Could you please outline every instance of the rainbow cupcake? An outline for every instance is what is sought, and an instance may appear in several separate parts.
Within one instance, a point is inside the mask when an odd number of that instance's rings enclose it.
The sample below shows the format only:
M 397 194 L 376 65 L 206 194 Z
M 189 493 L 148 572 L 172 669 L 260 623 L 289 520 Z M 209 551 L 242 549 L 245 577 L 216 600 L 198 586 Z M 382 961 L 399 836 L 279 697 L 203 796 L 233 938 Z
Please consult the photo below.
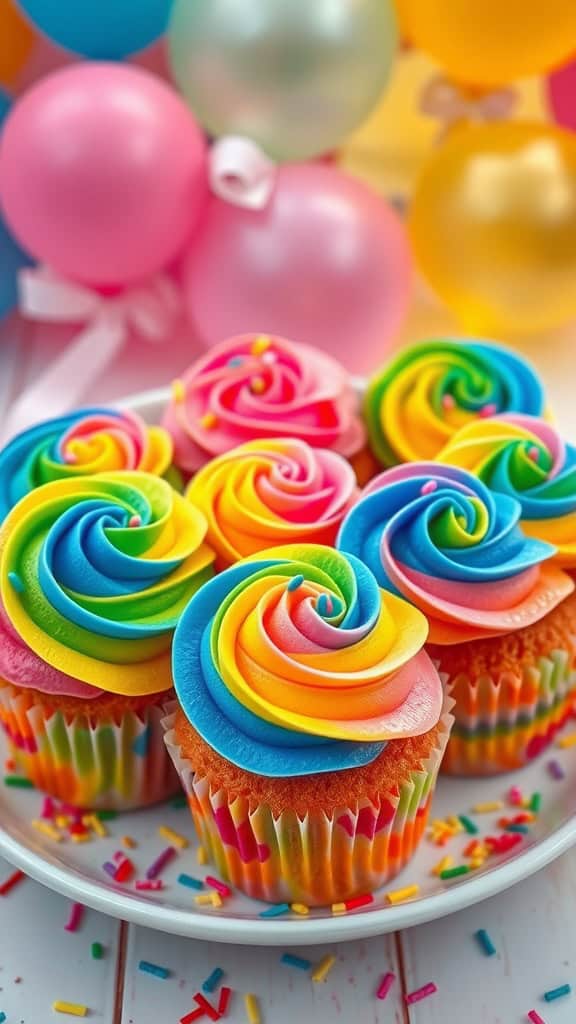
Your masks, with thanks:
M 187 794 L 198 835 L 220 873 L 251 896 L 264 900 L 323 905 L 375 890 L 402 869 L 412 855 L 424 830 L 431 798 L 451 722 L 438 674 L 422 648 L 428 631 L 425 616 L 405 602 L 379 588 L 372 573 L 360 561 L 319 545 L 294 545 L 270 549 L 234 565 L 204 586 L 191 600 L 177 627 L 173 653 L 173 674 L 179 704 L 166 721 L 166 742 Z
M 39 788 L 77 807 L 123 809 L 140 806 L 165 798 L 174 789 L 175 779 L 163 746 L 161 722 L 172 687 L 171 644 L 177 620 L 192 595 L 213 573 L 214 553 L 204 542 L 207 526 L 204 516 L 164 481 L 146 473 L 120 472 L 48 483 L 24 497 L 7 516 L 0 530 L 0 721 L 19 767 Z
M 519 525 L 521 505 L 509 495 L 494 495 L 483 482 L 463 470 L 434 463 L 415 463 L 390 469 L 372 481 L 343 523 L 337 547 L 364 560 L 379 582 L 412 603 L 427 616 L 431 627 L 428 649 L 455 700 L 455 723 L 442 768 L 452 774 L 490 774 L 521 767 L 544 749 L 570 715 L 575 684 L 576 608 L 573 580 L 553 562 L 554 546 L 526 536 Z

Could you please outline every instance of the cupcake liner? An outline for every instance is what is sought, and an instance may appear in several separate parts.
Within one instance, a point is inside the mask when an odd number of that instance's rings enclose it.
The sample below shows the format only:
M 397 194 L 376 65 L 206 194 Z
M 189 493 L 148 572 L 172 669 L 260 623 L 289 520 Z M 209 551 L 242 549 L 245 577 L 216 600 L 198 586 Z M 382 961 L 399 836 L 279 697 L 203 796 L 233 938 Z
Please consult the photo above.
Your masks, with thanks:
M 310 906 L 327 905 L 374 891 L 387 882 L 403 868 L 412 856 L 424 831 L 437 775 L 453 720 L 450 711 L 452 700 L 446 697 L 440 724 L 439 742 L 430 755 L 411 771 L 399 791 L 380 793 L 355 804 L 339 808 L 330 815 L 313 811 L 302 818 L 289 809 L 276 816 L 266 805 L 251 806 L 248 796 L 230 799 L 226 791 L 213 789 L 207 779 L 197 775 L 175 740 L 173 710 L 164 721 L 166 745 L 176 767 L 186 793 L 199 839 L 220 874 L 251 897 L 272 902 L 300 902 Z
M 555 650 L 547 657 L 540 658 L 536 666 L 526 668 L 521 676 L 511 673 L 502 673 L 497 677 L 487 674 L 474 681 L 463 674 L 447 681 L 448 691 L 455 700 L 454 713 L 455 722 L 442 765 L 442 773 L 456 775 L 493 775 L 523 767 L 550 745 L 559 730 L 573 716 L 576 691 L 576 672 L 573 665 L 573 654 L 565 650 Z
M 152 704 L 136 712 L 127 710 L 118 717 L 107 716 L 95 721 L 93 708 L 87 713 L 71 715 L 57 710 L 52 712 L 35 700 L 32 691 L 18 689 L 9 684 L 0 685 L 0 725 L 7 735 L 12 755 L 22 773 L 40 789 L 58 799 L 81 808 L 124 811 L 163 801 L 178 791 L 178 780 L 164 746 L 162 722 L 168 702 Z

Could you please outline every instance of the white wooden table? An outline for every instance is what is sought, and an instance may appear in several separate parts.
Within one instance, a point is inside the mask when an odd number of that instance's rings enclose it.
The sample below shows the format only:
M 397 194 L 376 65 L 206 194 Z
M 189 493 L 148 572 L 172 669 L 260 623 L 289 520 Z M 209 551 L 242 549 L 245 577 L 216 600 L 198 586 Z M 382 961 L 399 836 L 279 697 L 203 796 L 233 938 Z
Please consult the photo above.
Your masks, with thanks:
M 542 1002 L 543 993 L 567 982 L 576 987 L 576 850 L 531 879 L 500 896 L 444 920 L 396 935 L 332 947 L 338 960 L 325 984 L 313 984 L 308 975 L 279 963 L 283 950 L 224 946 L 177 938 L 122 924 L 87 909 L 79 930 L 71 935 L 63 929 L 69 913 L 68 901 L 26 879 L 0 900 L 0 1021 L 4 1012 L 7 1024 L 38 1024 L 75 1019 L 52 1013 L 55 999 L 89 1006 L 90 1018 L 112 1024 L 175 1024 L 193 1008 L 192 996 L 215 966 L 223 967 L 231 989 L 257 994 L 263 1024 L 293 1024 L 294 1019 L 321 1024 L 520 1024 L 534 1008 L 547 1024 L 575 1024 L 576 993 L 548 1005 Z M 194 356 L 189 342 L 181 339 L 159 351 L 151 348 L 144 354 L 130 346 L 107 380 L 90 383 L 88 402 L 100 401 L 170 381 Z M 58 333 L 44 332 L 41 341 L 11 322 L 0 331 L 0 409 L 60 348 Z M 571 390 L 574 342 L 559 335 L 540 347 L 535 338 L 528 349 L 553 385 L 564 428 L 576 432 L 576 409 Z M 417 1005 L 406 1007 L 403 996 L 433 980 L 439 992 Z M 473 933 L 486 927 L 496 947 L 498 955 L 487 959 L 479 950 Z M 146 960 L 168 967 L 171 977 L 163 981 L 138 971 L 139 960 Z M 374 998 L 378 981 L 389 970 L 397 977 L 385 1002 Z M 430 332 L 430 324 L 417 312 L 408 330 L 413 338 Z M 248 1020 L 242 999 L 237 996 L 228 1019 L 233 1024 Z M 329 947 L 293 950 L 311 960 L 320 960 Z M 91 943 L 100 941 L 106 953 L 100 962 L 91 958 Z M 0 884 L 13 870 L 0 859 Z M 448 327 L 432 310 L 435 331 Z

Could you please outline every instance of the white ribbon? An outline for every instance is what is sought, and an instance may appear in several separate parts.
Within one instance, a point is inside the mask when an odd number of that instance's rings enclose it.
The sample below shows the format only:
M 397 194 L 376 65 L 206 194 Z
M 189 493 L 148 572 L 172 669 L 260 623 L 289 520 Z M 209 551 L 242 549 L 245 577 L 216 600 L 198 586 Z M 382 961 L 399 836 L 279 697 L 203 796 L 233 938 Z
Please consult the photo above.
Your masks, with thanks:
M 209 178 L 212 191 L 219 197 L 232 204 L 249 209 L 258 210 L 264 209 L 270 200 L 275 184 L 277 168 L 274 162 L 252 141 L 247 138 L 238 136 L 226 136 L 216 141 L 211 148 L 209 162 Z
M 18 397 L 1 426 L 0 437 L 3 443 L 35 422 L 60 415 L 80 402 L 93 382 L 113 360 L 132 331 L 148 342 L 159 343 L 167 337 L 181 309 L 177 288 L 169 277 L 159 275 L 143 285 L 125 290 L 119 295 L 107 296 L 61 277 L 47 267 L 23 269 L 19 274 L 20 310 L 25 318 L 38 322 L 76 325 L 82 322 L 86 325 L 34 383 Z
M 513 88 L 495 90 L 476 96 L 470 94 L 456 84 L 441 76 L 437 76 L 428 82 L 421 93 L 420 108 L 424 114 L 434 117 L 443 122 L 446 129 L 461 121 L 482 122 L 493 122 L 505 120 L 511 116 L 517 103 L 517 94 Z

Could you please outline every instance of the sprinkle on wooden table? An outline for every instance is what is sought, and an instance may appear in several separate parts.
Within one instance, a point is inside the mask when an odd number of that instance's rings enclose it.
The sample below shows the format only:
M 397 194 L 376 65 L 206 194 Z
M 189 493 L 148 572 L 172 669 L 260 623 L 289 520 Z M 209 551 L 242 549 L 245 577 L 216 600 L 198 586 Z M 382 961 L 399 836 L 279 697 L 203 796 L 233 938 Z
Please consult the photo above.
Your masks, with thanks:
M 220 967 L 215 967 L 209 976 L 204 981 L 201 986 L 203 992 L 210 994 L 217 988 L 224 976 L 224 970 Z
M 221 990 L 217 1010 L 220 1016 L 225 1016 L 228 1010 L 232 994 L 232 990 L 228 986 L 223 986 Z
M 338 903 L 333 903 L 331 906 L 331 911 L 333 915 L 340 914 L 347 914 L 347 909 L 346 904 L 342 902 Z
M 432 981 L 419 989 L 405 996 L 405 1001 L 407 1005 L 411 1005 L 420 1001 L 432 995 L 438 991 L 437 986 Z
M 0 886 L 0 896 L 5 896 L 26 877 L 23 871 L 17 870 L 10 875 Z
M 521 806 L 523 799 L 523 795 L 521 789 L 517 786 L 512 786 L 508 792 L 508 802 L 514 806 Z
M 441 880 L 448 880 L 459 877 L 465 874 L 469 873 L 470 869 L 468 865 L 460 865 L 455 867 L 444 870 L 445 871 L 440 872 L 439 876 Z
M 179 849 L 187 849 L 190 844 L 188 839 L 184 836 L 168 827 L 163 825 L 158 828 L 158 834 L 173 846 Z
M 561 749 L 567 749 L 571 748 L 576 745 L 576 733 L 572 733 L 557 740 L 557 746 Z
M 315 968 L 311 976 L 313 982 L 324 982 L 332 969 L 336 961 L 336 956 L 332 954 L 328 954 L 321 960 Z
M 548 771 L 552 778 L 558 781 L 563 779 L 567 776 L 560 762 L 556 759 L 551 759 L 547 764 Z
M 387 996 L 396 978 L 395 974 L 391 972 L 387 972 L 382 978 L 376 991 L 376 998 L 383 1001 Z
M 214 905 L 214 897 L 217 896 L 219 897 L 219 894 L 206 892 L 200 894 L 193 899 L 195 903 L 200 906 L 207 906 Z
M 197 863 L 200 865 L 205 865 L 207 862 L 207 854 L 205 848 L 201 845 L 197 847 L 196 855 L 197 859 Z
M 111 878 L 115 879 L 116 869 L 116 865 L 109 861 L 103 863 L 102 868 Z
M 555 989 L 547 991 L 544 993 L 543 997 L 546 1002 L 552 1002 L 571 993 L 571 985 L 567 983 L 561 986 L 560 986 Z
M 472 809 L 474 813 L 481 814 L 497 812 L 503 809 L 504 805 L 503 801 L 498 800 L 476 804 Z
M 474 835 L 478 834 L 479 830 L 478 826 L 468 817 L 465 815 L 458 815 L 459 819 L 465 831 L 470 835 Z
M 541 1016 L 534 1010 L 532 1010 L 527 1013 L 527 1019 L 529 1020 L 534 1024 L 545 1024 L 545 1022 Z
M 135 883 L 135 889 L 138 891 L 160 891 L 164 889 L 164 883 L 162 879 L 148 880 L 137 880 Z
M 52 1009 L 56 1012 L 78 1017 L 86 1017 L 88 1013 L 88 1007 L 84 1005 L 71 1003 L 58 1000 L 52 1004 Z
M 454 864 L 454 857 L 447 855 L 440 860 L 431 870 L 432 875 L 440 876 L 442 872 L 451 868 Z
M 415 884 L 398 890 L 386 893 L 384 898 L 392 905 L 400 903 L 417 896 L 420 892 L 420 885 Z
M 131 850 L 136 848 L 137 844 L 135 840 L 130 836 L 126 835 L 121 838 L 121 844 L 127 849 Z
M 4 784 L 8 787 L 22 789 L 35 789 L 34 783 L 26 777 L 17 775 L 6 775 L 4 778 Z
M 22 578 L 18 573 L 14 571 L 10 571 L 7 575 L 8 580 L 13 588 L 17 593 L 25 593 L 25 584 Z
M 162 980 L 165 980 L 169 977 L 170 973 L 169 969 L 153 963 L 141 960 L 138 965 L 139 971 L 149 974 Z
M 260 1012 L 257 1000 L 255 995 L 251 993 L 244 995 L 244 999 L 247 1017 L 250 1024 L 260 1024 L 261 1020 Z
M 268 907 L 259 913 L 259 917 L 264 918 L 274 918 L 286 914 L 290 912 L 290 905 L 286 903 L 281 903 Z
M 56 842 L 62 842 L 63 838 L 62 833 L 55 827 L 45 820 L 40 819 L 36 819 L 31 822 L 34 829 L 44 835 Z
M 294 903 L 290 905 L 291 911 L 301 916 L 305 916 L 309 914 L 309 907 L 301 903 Z
M 533 813 L 538 814 L 541 808 L 542 796 L 540 792 L 533 792 L 530 802 L 530 809 Z
M 215 1007 L 199 992 L 194 995 L 194 999 L 198 1006 L 202 1008 L 204 1015 L 208 1016 L 210 1020 L 215 1021 L 219 1020 L 219 1014 Z
M 311 961 L 289 953 L 285 953 L 280 957 L 280 962 L 285 965 L 294 967 L 307 972 L 312 966 Z
M 232 890 L 228 885 L 213 876 L 208 875 L 205 879 L 206 884 L 217 891 L 222 898 L 229 898 L 232 894 Z
M 114 859 L 116 860 L 116 872 L 114 878 L 118 883 L 124 883 L 131 880 L 135 872 L 135 867 L 132 861 L 123 854 L 121 852 L 119 858 L 115 855 Z
M 71 906 L 69 918 L 64 927 L 65 930 L 69 932 L 76 932 L 79 928 L 81 924 L 85 909 L 83 905 L 75 901 Z
M 156 879 L 162 870 L 173 860 L 176 855 L 176 850 L 173 846 L 169 846 L 164 850 L 148 868 L 145 873 L 146 878 L 150 880 Z
M 475 938 L 486 956 L 492 956 L 496 954 L 496 949 L 490 937 L 485 929 L 479 929 L 475 934 Z
M 92 959 L 97 960 L 103 959 L 104 951 L 103 945 L 99 942 L 93 942 L 91 945 L 91 955 Z
M 374 898 L 372 894 L 365 894 L 345 900 L 345 907 L 347 911 L 352 911 L 370 905 L 374 902 Z
M 204 1009 L 201 1007 L 199 1007 L 193 1011 L 192 1011 L 180 1019 L 180 1024 L 192 1024 L 196 1021 L 206 1016 Z
M 203 881 L 187 874 L 181 873 L 177 879 L 178 884 L 196 890 L 203 890 L 205 887 Z

